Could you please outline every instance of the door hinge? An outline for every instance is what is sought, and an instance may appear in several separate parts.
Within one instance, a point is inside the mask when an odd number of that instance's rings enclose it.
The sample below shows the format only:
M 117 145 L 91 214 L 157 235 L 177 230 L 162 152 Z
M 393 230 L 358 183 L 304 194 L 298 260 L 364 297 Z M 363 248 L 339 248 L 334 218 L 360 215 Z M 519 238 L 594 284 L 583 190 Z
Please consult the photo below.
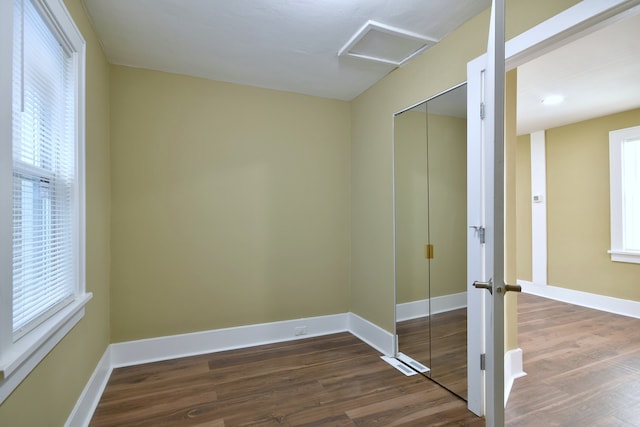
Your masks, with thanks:
M 480 116 L 481 120 L 484 120 L 485 118 L 485 105 L 484 103 L 480 103 Z
M 481 226 L 469 226 L 469 228 L 473 228 L 477 234 L 479 238 L 481 244 L 485 244 L 485 231 L 486 231 L 485 227 Z
M 486 354 L 481 354 L 480 357 L 480 368 L 482 371 L 486 370 Z
M 426 244 L 424 249 L 425 251 L 425 258 L 428 259 L 433 259 L 434 257 L 434 245 L 432 244 Z

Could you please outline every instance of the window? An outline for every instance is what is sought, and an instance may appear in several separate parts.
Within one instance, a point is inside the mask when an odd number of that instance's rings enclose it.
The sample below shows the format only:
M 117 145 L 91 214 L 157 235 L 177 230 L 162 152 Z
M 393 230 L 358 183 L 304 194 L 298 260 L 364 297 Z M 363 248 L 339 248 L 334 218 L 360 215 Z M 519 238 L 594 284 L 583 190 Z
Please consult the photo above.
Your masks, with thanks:
M 612 261 L 640 263 L 640 126 L 610 132 L 610 174 L 611 196 L 611 248 L 610 252 Z
M 11 160 L 0 162 L 1 181 L 10 184 L 0 186 L 0 236 L 10 236 L 0 247 L 0 331 L 0 403 L 83 316 L 84 306 L 91 296 L 85 292 L 84 271 L 84 42 L 61 0 L 13 0 L 0 6 L 0 27 L 9 29 L 1 34 L 3 40 L 12 40 L 10 47 L 0 50 L 0 63 L 10 64 L 0 69 L 0 95 L 0 109 L 12 112 L 2 117 L 1 127 L 9 130 L 0 135 L 0 158 Z

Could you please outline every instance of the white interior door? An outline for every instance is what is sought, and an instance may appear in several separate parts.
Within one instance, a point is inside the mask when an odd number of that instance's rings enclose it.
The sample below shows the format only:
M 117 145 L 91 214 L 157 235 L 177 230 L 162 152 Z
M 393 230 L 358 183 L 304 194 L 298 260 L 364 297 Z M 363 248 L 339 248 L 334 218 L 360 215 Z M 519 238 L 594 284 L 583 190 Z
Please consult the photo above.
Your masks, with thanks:
M 486 259 L 487 245 L 486 240 L 486 204 L 484 166 L 484 155 L 485 149 L 483 145 L 481 112 L 484 71 L 487 59 L 482 56 L 468 65 L 467 96 L 467 109 L 468 113 L 467 132 L 467 226 L 467 330 L 468 408 L 479 416 L 485 415 L 485 391 L 486 383 L 485 373 L 481 361 L 486 353 L 486 327 L 488 323 L 486 306 L 489 294 L 473 287 L 473 283 L 478 280 L 489 281 L 490 269 L 487 268 Z
M 468 323 L 469 409 L 479 415 L 485 415 L 487 427 L 504 425 L 504 192 L 504 75 L 505 69 L 504 54 L 504 0 L 493 0 L 492 13 L 487 54 L 468 64 L 468 224 Z M 480 363 L 484 354 L 484 363 Z

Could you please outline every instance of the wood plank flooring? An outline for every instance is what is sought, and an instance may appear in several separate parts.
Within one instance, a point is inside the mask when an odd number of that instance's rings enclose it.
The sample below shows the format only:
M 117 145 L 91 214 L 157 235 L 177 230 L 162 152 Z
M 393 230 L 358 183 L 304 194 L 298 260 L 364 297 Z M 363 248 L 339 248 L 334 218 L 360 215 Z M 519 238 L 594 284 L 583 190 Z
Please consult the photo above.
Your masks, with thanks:
M 426 375 L 464 399 L 467 399 L 467 312 L 466 308 L 431 315 L 431 324 L 428 323 L 430 317 L 422 317 L 397 323 L 397 331 L 400 351 L 410 357 L 422 363 L 431 369 Z
M 640 320 L 599 311 L 521 293 L 518 298 L 519 316 L 519 344 L 523 351 L 525 377 L 516 380 L 507 404 L 506 415 L 507 426 L 561 426 L 565 427 L 618 426 L 640 426 Z
M 465 402 L 433 382 L 418 375 L 406 377 L 380 359 L 379 353 L 348 333 L 334 335 L 141 365 L 114 370 L 90 425 L 94 427 L 107 426 L 202 426 L 219 427 L 242 426 L 484 426 L 484 420 L 467 411 Z M 589 427 L 594 426 L 640 426 L 640 320 L 597 311 L 521 293 L 519 297 L 519 342 L 524 354 L 524 368 L 528 375 L 515 381 L 506 410 L 506 425 L 510 427 L 531 426 Z
M 449 425 L 484 426 L 484 420 L 467 411 L 465 402 L 448 391 L 419 375 L 407 377 L 380 359 L 378 352 L 348 333 L 334 335 L 141 365 L 114 370 L 92 420 L 90 426 L 330 426 L 428 426 Z

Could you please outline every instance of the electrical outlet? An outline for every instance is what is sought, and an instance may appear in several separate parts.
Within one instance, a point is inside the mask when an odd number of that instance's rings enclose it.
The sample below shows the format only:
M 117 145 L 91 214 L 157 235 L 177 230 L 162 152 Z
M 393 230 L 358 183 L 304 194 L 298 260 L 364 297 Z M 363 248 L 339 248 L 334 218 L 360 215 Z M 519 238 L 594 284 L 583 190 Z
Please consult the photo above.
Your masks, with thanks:
M 301 326 L 299 327 L 295 327 L 294 330 L 294 335 L 297 336 L 305 335 L 309 332 L 308 331 L 306 326 Z

